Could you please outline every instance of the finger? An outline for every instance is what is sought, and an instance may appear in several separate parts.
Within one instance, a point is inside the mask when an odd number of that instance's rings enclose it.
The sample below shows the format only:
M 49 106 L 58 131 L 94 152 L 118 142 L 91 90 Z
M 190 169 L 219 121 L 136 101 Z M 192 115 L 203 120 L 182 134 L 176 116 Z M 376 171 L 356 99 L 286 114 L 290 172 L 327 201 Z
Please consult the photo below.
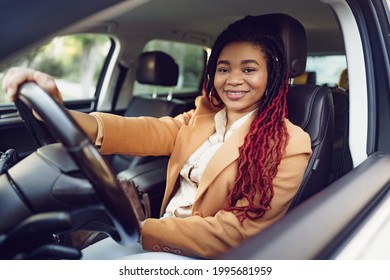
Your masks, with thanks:
M 33 81 L 34 79 L 33 75 L 35 70 L 23 68 L 11 68 L 6 74 L 3 80 L 2 86 L 4 91 L 7 95 L 10 100 L 11 101 L 15 101 L 17 94 L 19 86 L 23 83 L 27 81 Z
M 39 71 L 35 71 L 33 76 L 36 83 L 41 87 L 50 95 L 61 104 L 63 104 L 63 102 L 62 97 L 60 93 L 53 77 L 45 73 Z

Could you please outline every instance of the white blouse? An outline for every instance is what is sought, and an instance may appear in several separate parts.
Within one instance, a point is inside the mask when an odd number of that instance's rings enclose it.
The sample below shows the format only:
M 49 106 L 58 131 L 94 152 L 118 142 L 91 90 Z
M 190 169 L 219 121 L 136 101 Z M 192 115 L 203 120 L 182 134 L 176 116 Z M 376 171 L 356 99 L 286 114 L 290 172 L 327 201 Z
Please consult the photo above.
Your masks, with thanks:
M 206 169 L 208 163 L 223 143 L 231 136 L 233 132 L 243 124 L 255 110 L 247 114 L 236 121 L 233 124 L 227 132 L 226 130 L 227 118 L 226 113 L 226 109 L 224 108 L 214 116 L 216 132 L 209 137 L 189 158 L 184 165 L 180 173 L 180 186 L 177 191 L 168 204 L 165 213 L 162 218 L 171 217 L 178 217 L 182 218 L 191 216 L 193 203 L 195 199 L 198 185 L 203 174 Z

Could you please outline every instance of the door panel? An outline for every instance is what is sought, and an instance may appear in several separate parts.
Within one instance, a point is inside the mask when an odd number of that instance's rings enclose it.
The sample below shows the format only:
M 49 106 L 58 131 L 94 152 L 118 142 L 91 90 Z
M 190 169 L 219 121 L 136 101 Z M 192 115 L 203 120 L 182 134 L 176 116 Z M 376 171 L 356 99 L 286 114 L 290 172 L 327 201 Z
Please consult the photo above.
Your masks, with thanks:
M 368 157 L 364 162 L 316 195 L 304 202 L 279 221 L 245 243 L 241 246 L 225 255 L 223 259 L 302 259 L 332 259 L 334 254 L 338 252 L 354 233 L 357 227 L 366 220 L 368 214 L 375 209 L 390 186 L 390 175 L 389 171 L 390 161 L 390 154 L 378 152 Z

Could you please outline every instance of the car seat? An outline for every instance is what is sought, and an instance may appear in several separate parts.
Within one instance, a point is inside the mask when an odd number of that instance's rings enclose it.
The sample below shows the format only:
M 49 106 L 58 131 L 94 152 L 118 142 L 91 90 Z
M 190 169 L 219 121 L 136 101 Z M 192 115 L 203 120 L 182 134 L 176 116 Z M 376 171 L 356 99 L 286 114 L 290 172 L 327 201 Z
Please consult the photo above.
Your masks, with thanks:
M 138 59 L 136 71 L 136 79 L 139 83 L 148 85 L 169 87 L 173 88 L 177 84 L 179 73 L 178 66 L 172 57 L 165 53 L 160 51 L 143 52 Z M 175 116 L 183 112 L 186 108 L 185 102 L 172 98 L 172 92 L 171 90 L 167 98 L 158 98 L 156 95 L 156 90 L 147 95 L 137 95 L 133 97 L 124 113 L 124 116 L 129 117 L 149 116 L 154 117 Z M 141 164 L 149 162 L 158 158 L 159 157 L 145 157 L 125 155 L 114 155 L 111 159 L 111 165 L 116 172 L 119 172 L 125 169 L 134 167 Z

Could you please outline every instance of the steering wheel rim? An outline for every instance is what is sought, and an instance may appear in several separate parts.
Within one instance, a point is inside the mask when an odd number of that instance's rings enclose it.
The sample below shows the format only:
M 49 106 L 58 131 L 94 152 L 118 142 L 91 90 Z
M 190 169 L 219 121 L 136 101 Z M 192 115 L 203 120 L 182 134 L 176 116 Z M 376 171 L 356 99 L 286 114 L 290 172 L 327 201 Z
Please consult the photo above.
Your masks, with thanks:
M 44 122 L 44 124 L 47 128 L 64 147 L 93 186 L 112 219 L 121 239 L 120 243 L 125 244 L 133 244 L 134 240 L 138 240 L 140 231 L 140 227 L 132 207 L 118 181 L 114 172 L 80 127 L 66 110 L 61 106 L 48 94 L 44 90 L 34 83 L 29 82 L 22 85 L 19 90 L 18 100 L 37 112 Z
M 15 105 L 19 113 L 19 114 L 28 130 L 36 142 L 39 146 L 43 146 L 57 142 L 53 136 L 47 129 L 43 123 L 35 118 L 31 110 L 24 102 L 19 99 L 15 100 Z

